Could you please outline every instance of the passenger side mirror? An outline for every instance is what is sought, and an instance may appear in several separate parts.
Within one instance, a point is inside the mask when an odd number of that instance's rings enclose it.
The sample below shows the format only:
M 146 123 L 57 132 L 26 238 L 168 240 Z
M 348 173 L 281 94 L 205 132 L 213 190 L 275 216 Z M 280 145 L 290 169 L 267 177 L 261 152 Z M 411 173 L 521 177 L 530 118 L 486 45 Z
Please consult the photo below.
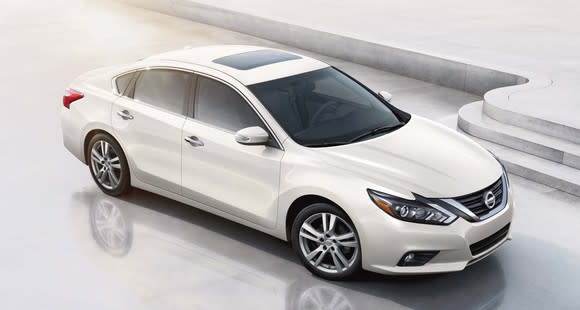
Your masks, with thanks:
M 379 91 L 378 95 L 382 97 L 386 102 L 390 103 L 390 102 L 392 98 L 392 94 L 386 91 Z
M 269 139 L 269 135 L 263 128 L 256 126 L 244 128 L 236 132 L 235 137 L 236 142 L 246 145 L 265 145 Z

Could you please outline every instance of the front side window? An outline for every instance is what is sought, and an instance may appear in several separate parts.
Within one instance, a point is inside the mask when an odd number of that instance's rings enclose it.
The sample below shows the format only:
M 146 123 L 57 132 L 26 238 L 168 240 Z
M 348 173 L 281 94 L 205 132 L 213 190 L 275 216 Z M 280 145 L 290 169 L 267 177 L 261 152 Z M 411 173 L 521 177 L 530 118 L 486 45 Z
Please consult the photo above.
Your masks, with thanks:
M 305 146 L 321 146 L 345 144 L 372 137 L 378 129 L 396 128 L 403 125 L 395 113 L 372 93 L 358 83 L 334 68 L 330 67 L 297 75 L 252 85 L 248 87 L 262 103 L 293 140 Z
M 195 109 L 194 119 L 222 128 L 232 131 L 237 131 L 243 128 L 254 126 L 265 127 L 255 112 L 243 98 L 234 90 L 230 87 L 218 81 L 200 76 L 197 82 Z
M 186 72 L 166 69 L 152 69 L 143 71 L 136 82 L 133 98 L 138 101 L 144 102 L 175 113 L 182 114 L 186 114 L 186 102 L 190 88 L 191 74 Z

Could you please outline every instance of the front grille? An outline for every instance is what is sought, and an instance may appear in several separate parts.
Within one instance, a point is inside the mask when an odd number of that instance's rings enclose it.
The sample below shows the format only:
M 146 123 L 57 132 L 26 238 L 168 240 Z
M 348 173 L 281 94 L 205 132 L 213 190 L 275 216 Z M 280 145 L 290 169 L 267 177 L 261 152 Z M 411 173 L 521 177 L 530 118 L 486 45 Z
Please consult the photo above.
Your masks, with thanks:
M 486 251 L 496 245 L 506 237 L 509 230 L 510 225 L 509 223 L 498 231 L 490 236 L 470 245 L 470 250 L 473 256 L 475 256 Z
M 479 217 L 484 216 L 496 208 L 502 205 L 503 201 L 503 180 L 500 176 L 500 179 L 495 182 L 491 185 L 481 190 L 474 193 L 454 198 L 457 201 L 467 208 Z M 491 208 L 487 207 L 484 202 L 484 194 L 491 190 L 495 196 L 495 205 Z

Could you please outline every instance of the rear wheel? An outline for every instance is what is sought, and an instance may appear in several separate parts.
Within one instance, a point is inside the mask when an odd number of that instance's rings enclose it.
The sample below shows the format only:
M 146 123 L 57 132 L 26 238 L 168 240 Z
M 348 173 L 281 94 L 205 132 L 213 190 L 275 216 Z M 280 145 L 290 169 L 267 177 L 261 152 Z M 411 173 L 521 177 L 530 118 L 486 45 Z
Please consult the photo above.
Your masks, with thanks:
M 318 276 L 332 280 L 339 280 L 354 276 L 361 268 L 361 256 L 360 243 L 357 232 L 353 224 L 345 213 L 335 206 L 324 203 L 319 203 L 308 206 L 299 213 L 294 221 L 291 234 L 293 246 L 305 267 Z
M 88 158 L 90 171 L 94 180 L 101 190 L 108 195 L 117 196 L 124 194 L 130 189 L 130 179 L 128 163 L 124 154 L 119 144 L 111 136 L 101 133 L 99 133 L 90 140 L 88 148 Z

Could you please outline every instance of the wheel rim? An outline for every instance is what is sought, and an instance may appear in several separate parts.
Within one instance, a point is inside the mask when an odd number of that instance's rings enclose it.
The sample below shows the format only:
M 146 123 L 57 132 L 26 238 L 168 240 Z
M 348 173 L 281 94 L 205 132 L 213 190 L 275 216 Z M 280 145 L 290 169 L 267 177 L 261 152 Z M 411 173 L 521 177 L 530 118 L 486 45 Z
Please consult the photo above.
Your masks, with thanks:
M 309 263 L 319 270 L 328 273 L 341 273 L 346 271 L 354 264 L 359 252 L 359 243 L 354 230 L 343 218 L 331 213 L 318 213 L 309 217 L 302 223 L 299 234 L 299 242 L 302 253 Z
M 120 159 L 117 152 L 111 144 L 105 141 L 99 140 L 93 146 L 91 152 L 91 166 L 93 174 L 100 185 L 107 189 L 112 190 L 119 186 L 121 178 L 121 172 L 122 174 Z

